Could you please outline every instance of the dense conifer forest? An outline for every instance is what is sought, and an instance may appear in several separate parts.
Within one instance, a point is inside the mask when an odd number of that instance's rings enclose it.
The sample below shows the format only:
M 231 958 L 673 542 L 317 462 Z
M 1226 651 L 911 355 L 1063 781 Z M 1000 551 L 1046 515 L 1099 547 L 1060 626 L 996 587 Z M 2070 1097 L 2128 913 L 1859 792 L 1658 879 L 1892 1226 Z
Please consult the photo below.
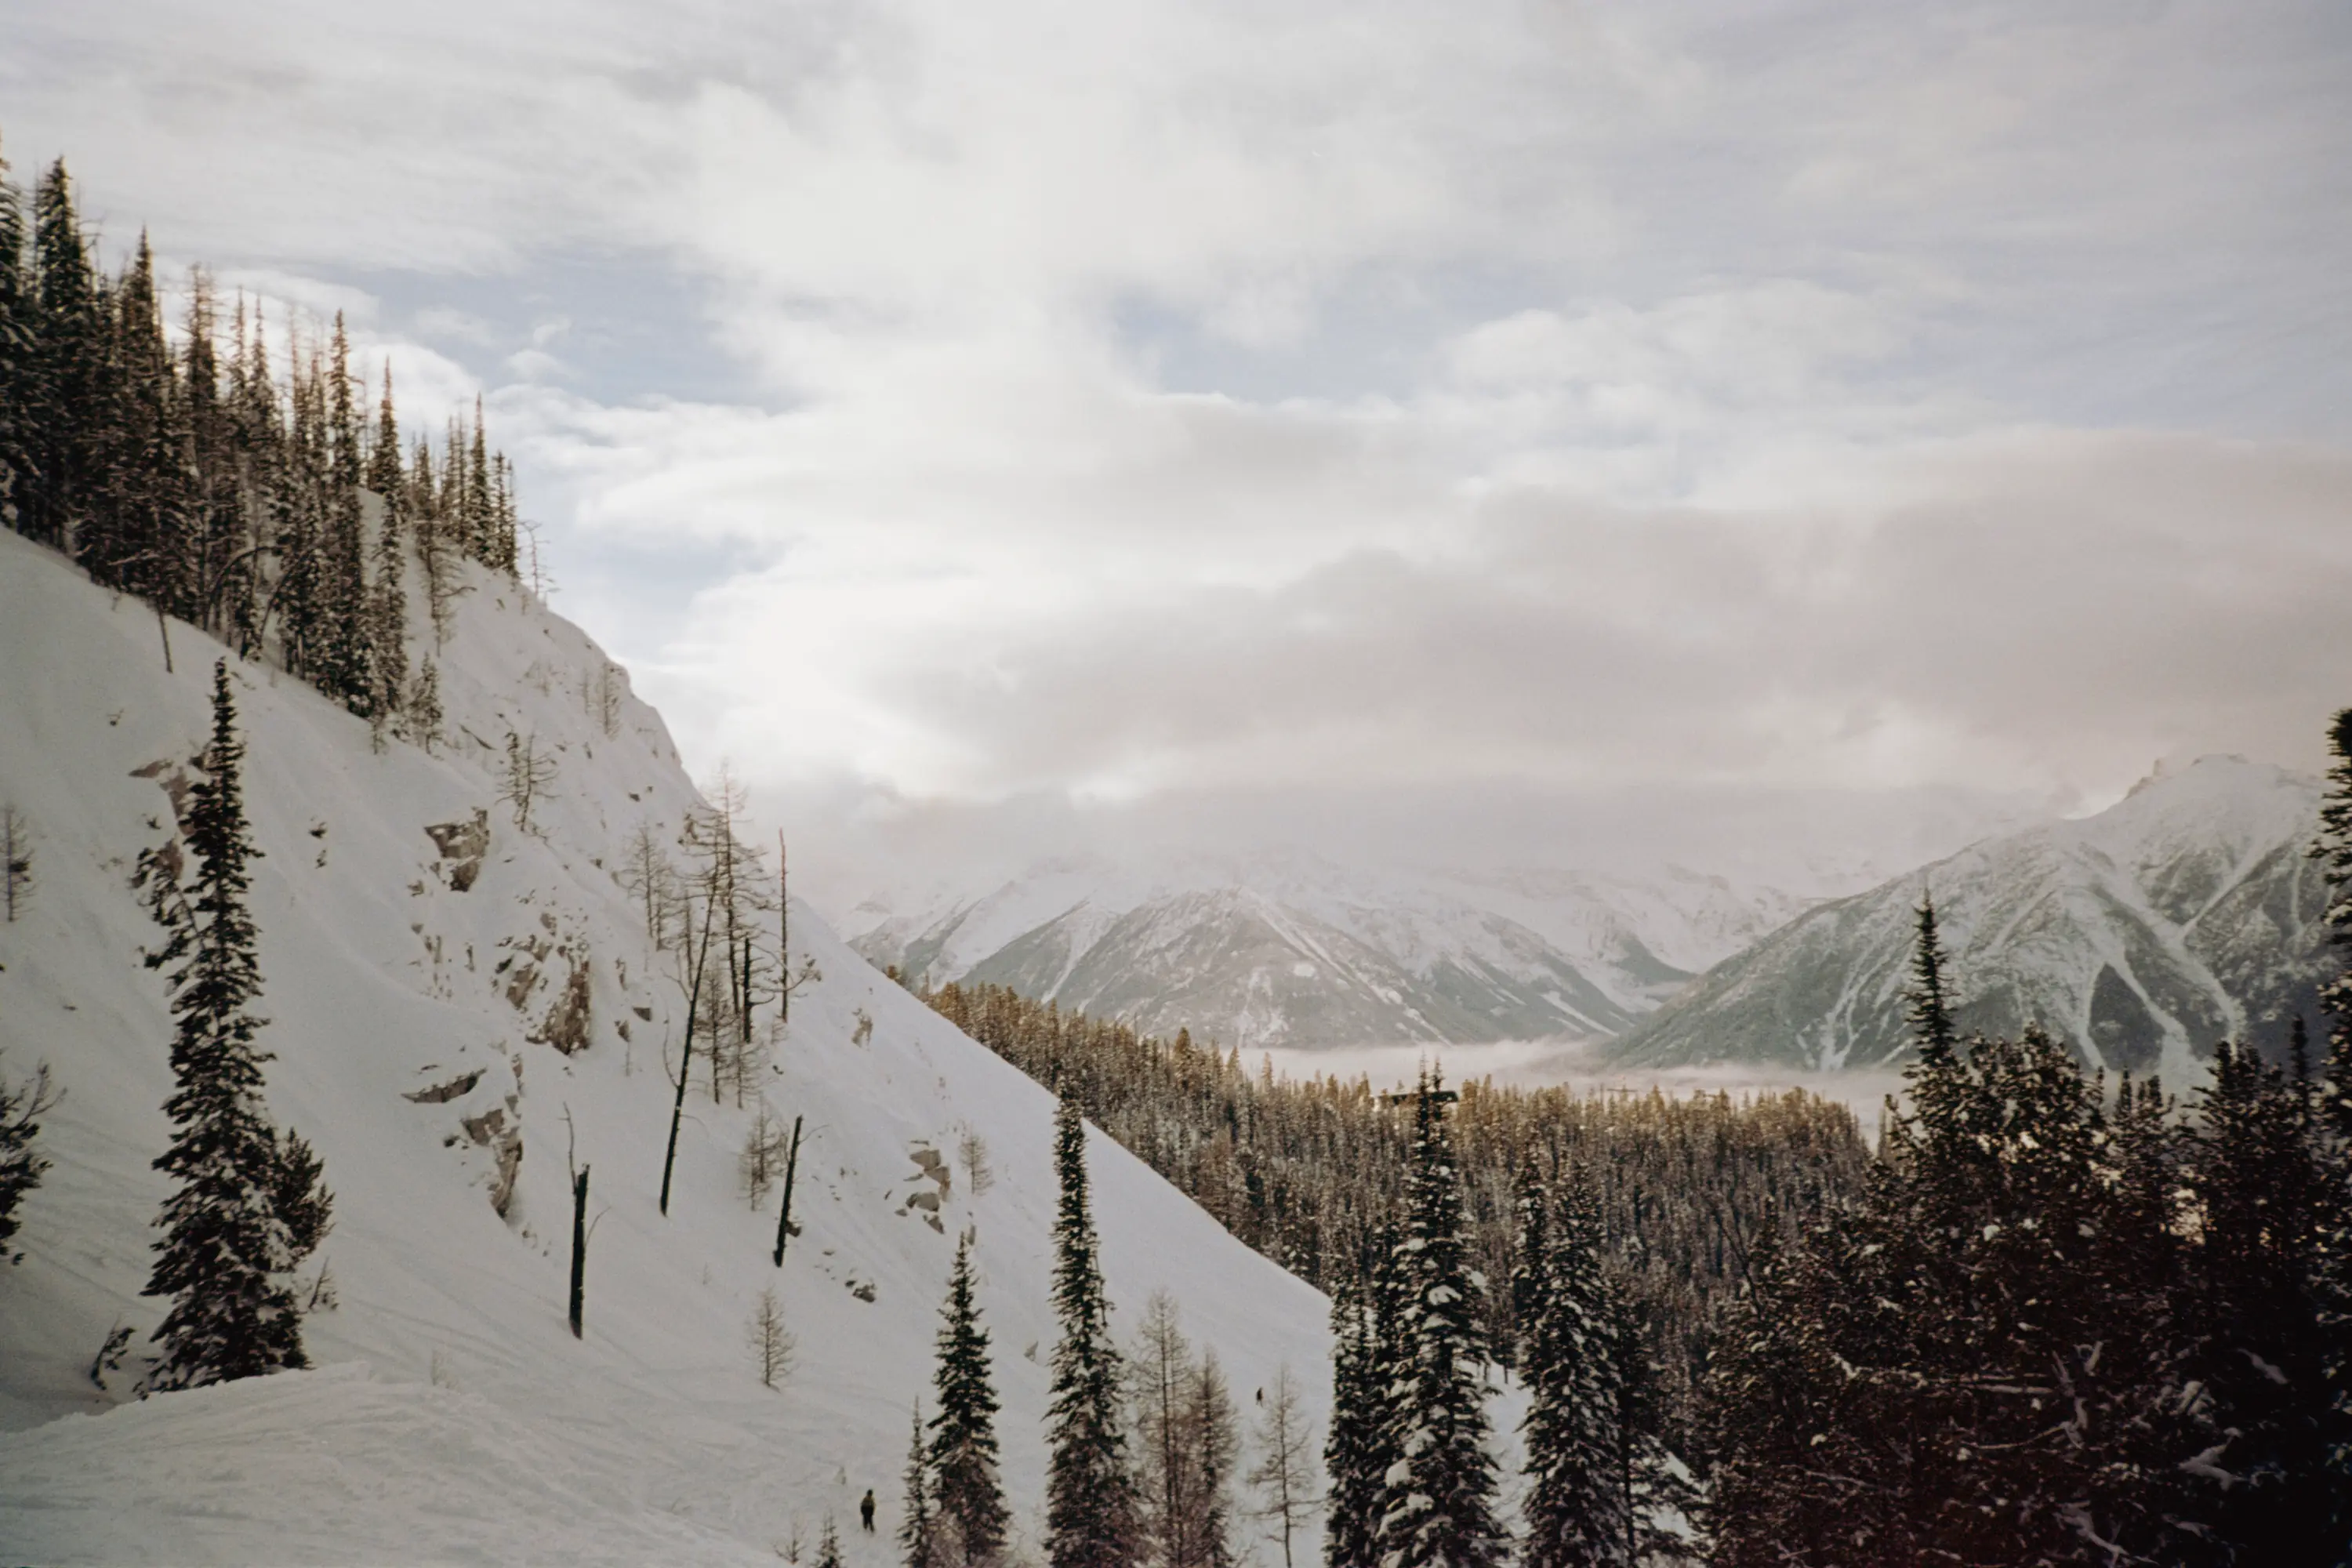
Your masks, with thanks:
M 519 526 L 510 464 L 487 445 L 478 401 L 472 420 L 452 420 L 439 445 L 400 430 L 388 367 L 369 412 L 341 315 L 327 329 L 289 316 L 275 359 L 259 301 L 223 301 L 202 268 L 190 273 L 176 331 L 167 325 L 164 294 L 145 235 L 114 274 L 102 269 L 61 160 L 39 176 L 28 203 L 0 165 L 0 519 L 19 533 L 68 553 L 101 585 L 135 595 L 154 607 L 168 663 L 168 615 L 204 628 L 247 657 L 268 657 L 375 725 L 430 743 L 438 724 L 437 677 L 429 653 L 412 664 L 406 645 L 408 560 L 417 560 L 436 635 L 446 632 L 461 557 L 514 574 Z
M 1526 1180 L 1562 1181 L 1581 1171 L 1591 1184 L 1608 1253 L 1647 1329 L 1666 1428 L 1685 1435 L 1706 1361 L 1709 1312 L 1742 1279 L 1759 1230 L 1811 1214 L 1859 1190 L 1870 1156 L 1853 1115 L 1843 1106 L 1798 1090 L 1748 1098 L 1519 1089 L 1471 1080 L 1447 1092 L 1472 1265 L 1498 1287 L 1521 1267 L 1518 1208 Z M 1380 1095 L 1364 1079 L 1292 1080 L 1248 1072 L 1238 1057 L 1192 1041 L 1140 1037 L 1125 1025 L 1031 1001 L 1003 987 L 949 985 L 926 996 L 945 1017 L 1044 1083 L 1075 1098 L 1092 1120 L 1251 1246 L 1328 1291 L 1369 1273 L 1406 1210 L 1415 1097 Z M 1530 1329 L 1531 1302 L 1499 1287 L 1485 1294 L 1479 1328 L 1507 1364 Z

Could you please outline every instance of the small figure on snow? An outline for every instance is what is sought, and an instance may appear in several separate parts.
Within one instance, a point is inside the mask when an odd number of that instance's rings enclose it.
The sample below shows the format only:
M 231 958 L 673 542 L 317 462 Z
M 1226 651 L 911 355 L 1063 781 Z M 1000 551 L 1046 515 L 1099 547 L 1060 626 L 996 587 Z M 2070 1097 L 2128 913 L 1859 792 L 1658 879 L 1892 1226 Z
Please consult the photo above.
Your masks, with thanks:
M 876 1497 L 870 1486 L 866 1491 L 859 1505 L 862 1530 L 867 1533 L 873 1533 L 875 1527 Z

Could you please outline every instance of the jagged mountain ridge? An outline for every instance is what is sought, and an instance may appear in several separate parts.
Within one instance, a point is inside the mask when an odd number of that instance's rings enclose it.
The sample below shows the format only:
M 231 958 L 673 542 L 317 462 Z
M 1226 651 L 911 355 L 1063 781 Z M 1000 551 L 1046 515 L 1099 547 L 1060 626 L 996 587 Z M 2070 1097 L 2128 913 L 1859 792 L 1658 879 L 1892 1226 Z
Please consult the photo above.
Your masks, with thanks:
M 2007 1034 L 2038 1019 L 2098 1065 L 2181 1079 L 2222 1038 L 2247 1040 L 2271 1055 L 2282 1052 L 2293 1016 L 2315 1016 L 2315 988 L 2326 973 L 2325 880 L 2305 851 L 2317 828 L 2318 784 L 2276 767 L 2230 757 L 2205 757 L 2179 772 L 2151 776 L 2107 811 L 1990 839 L 1861 894 L 1821 905 L 1718 966 L 1612 1046 L 1611 1057 L 1630 1067 L 1753 1061 L 1816 1069 L 1881 1065 L 1906 1053 L 1902 995 L 1913 947 L 1914 910 L 1932 891 L 1948 951 L 1962 1029 Z
M 1601 1038 L 1621 1033 L 1710 963 L 1774 927 L 1806 901 L 1773 889 L 1736 889 L 1725 879 L 1674 869 L 1644 881 L 1577 873 L 1363 872 L 1292 855 L 1250 860 L 1195 860 L 1145 872 L 1085 858 L 1045 863 L 982 896 L 866 903 L 845 921 L 857 951 L 917 984 L 992 983 L 1171 1036 L 1181 1027 L 1229 1046 L 1313 1048 L 1379 1042 L 1458 1044 L 1543 1037 Z

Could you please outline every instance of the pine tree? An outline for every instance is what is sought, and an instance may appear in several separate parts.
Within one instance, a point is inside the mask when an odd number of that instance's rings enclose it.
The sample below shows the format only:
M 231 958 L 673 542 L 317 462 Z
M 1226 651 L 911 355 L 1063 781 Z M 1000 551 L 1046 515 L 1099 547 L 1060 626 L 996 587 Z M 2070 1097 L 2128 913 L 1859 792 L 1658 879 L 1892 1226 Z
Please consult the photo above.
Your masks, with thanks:
M 28 532 L 30 520 L 24 510 L 37 479 L 34 447 L 38 395 L 36 375 L 36 291 L 26 263 L 27 222 L 21 192 L 7 177 L 9 164 L 0 157 L 0 526 Z
M 1386 1410 L 1384 1384 L 1375 1356 L 1368 1286 L 1360 1278 L 1342 1278 L 1332 1297 L 1333 1410 L 1324 1454 L 1328 1503 L 1325 1538 L 1326 1568 L 1372 1568 L 1378 1562 L 1377 1531 L 1384 1476 L 1380 1458 Z
M 934 1384 L 940 1410 L 931 1422 L 928 1459 L 932 1512 L 929 1550 L 933 1562 L 954 1568 L 982 1568 L 998 1561 L 1010 1522 L 998 1472 L 998 1449 L 993 1423 L 999 1405 L 992 1384 L 988 1335 L 979 1321 L 968 1235 L 960 1239 L 938 1338 Z
M 406 738 L 430 753 L 438 742 L 445 715 L 440 700 L 437 666 L 429 654 L 424 658 L 403 704 L 402 727 Z
M 904 1511 L 896 1537 L 903 1551 L 902 1568 L 938 1568 L 940 1561 L 936 1541 L 935 1516 L 930 1489 L 929 1458 L 924 1439 L 924 1426 L 919 1400 L 914 1408 L 911 1436 L 904 1479 Z
M 1494 1513 L 1496 1465 L 1486 1446 L 1484 1355 L 1477 1325 L 1484 1282 L 1469 1266 L 1465 1241 L 1462 1195 L 1444 1110 L 1450 1098 L 1435 1075 L 1423 1071 L 1414 1100 L 1414 1141 L 1406 1235 L 1397 1253 L 1404 1292 L 1401 1317 L 1403 1359 L 1391 1367 L 1391 1416 L 1400 1458 L 1386 1478 L 1379 1539 L 1383 1568 L 1483 1568 L 1504 1558 L 1505 1538 Z
M 1529 1489 L 1524 1510 L 1528 1531 L 1520 1559 L 1529 1568 L 1587 1568 L 1631 1563 L 1632 1516 L 1623 1479 L 1629 1450 L 1621 1421 L 1622 1339 L 1599 1253 L 1598 1225 L 1588 1194 L 1579 1184 L 1556 1227 L 1541 1218 L 1548 1204 L 1539 1194 L 1528 1221 L 1536 1307 L 1523 1370 L 1531 1399 L 1523 1425 Z
M 20 500 L 22 531 L 33 539 L 77 552 L 76 525 L 92 503 L 97 482 L 96 435 L 101 427 L 102 375 L 108 362 L 109 337 L 64 163 L 59 159 L 44 174 L 36 187 L 34 249 L 38 280 L 27 410 L 30 414 L 32 483 Z
M 373 717 L 378 688 L 363 538 L 362 434 L 352 389 L 349 346 L 342 314 L 337 313 L 325 372 L 323 438 L 325 464 L 317 581 L 319 640 L 312 662 L 313 678 L 320 689 L 362 717 Z
M 844 1568 L 837 1530 L 832 1515 L 827 1514 L 822 1526 L 819 1549 L 815 1568 Z
M 2320 832 L 2310 852 L 2321 861 L 2329 892 L 2326 918 L 2342 962 L 2335 977 L 2321 990 L 2321 1003 L 2331 1016 L 2325 1070 L 2314 1098 L 2313 1142 L 2323 1171 L 2316 1249 L 2320 1325 L 2324 1339 L 2323 1376 L 2331 1399 L 2327 1460 L 2335 1505 L 2330 1526 L 2338 1540 L 2352 1535 L 2352 707 L 2334 714 L 2326 735 L 2330 759 L 2322 802 Z
M 40 1130 L 40 1118 L 58 1104 L 58 1094 L 52 1087 L 47 1063 L 37 1066 L 30 1079 L 14 1086 L 0 1078 L 0 1263 L 9 1260 L 8 1246 L 22 1226 L 22 1203 L 37 1186 L 51 1164 L 35 1147 Z
M 316 1200 L 315 1211 L 289 1215 L 286 1152 L 262 1103 L 264 1052 L 254 1042 L 262 1022 L 248 1010 L 261 989 L 254 926 L 247 909 L 249 860 L 259 853 L 249 839 L 241 797 L 243 744 L 237 733 L 231 684 L 225 658 L 215 667 L 213 737 L 204 757 L 204 778 L 191 789 L 185 837 L 194 868 L 194 931 L 190 957 L 173 977 L 177 1030 L 171 1058 L 178 1088 L 164 1107 L 176 1130 L 170 1148 L 154 1163 L 178 1183 L 156 1221 L 164 1233 L 146 1294 L 171 1298 L 172 1305 L 154 1337 L 163 1348 L 152 1386 L 188 1386 L 306 1365 L 296 1301 L 285 1277 L 299 1261 L 301 1243 L 323 1233 L 326 1202 L 311 1163 L 299 1197 Z
M 2231 1437 L 2211 1461 L 2238 1479 L 2213 1500 L 2224 1539 L 2265 1541 L 2276 1562 L 2338 1562 L 2352 1554 L 2352 1541 L 2331 1539 L 2334 1496 L 2326 1464 L 2332 1415 L 2326 1371 L 2320 1251 L 2326 1203 L 2305 1087 L 2246 1049 L 2221 1045 L 2193 1133 L 2189 1179 L 2200 1205 L 2198 1296 L 2191 1317 L 2203 1342 L 2190 1365 Z
M 1533 1159 L 1522 1164 L 1513 1212 L 1516 1227 L 1507 1296 L 1509 1316 L 1508 1331 L 1495 1342 L 1498 1360 L 1524 1372 L 1544 1300 L 1543 1281 L 1549 1247 L 1549 1195 Z
M 1085 1156 L 1085 1128 L 1076 1100 L 1066 1092 L 1056 1101 L 1055 1159 L 1060 1194 L 1055 1226 L 1055 1302 L 1061 1332 L 1054 1353 L 1049 1423 L 1046 1548 L 1052 1568 L 1129 1568 L 1138 1558 L 1133 1484 L 1127 1467 L 1119 1409 L 1120 1359 L 1111 1339 L 1090 1209 Z

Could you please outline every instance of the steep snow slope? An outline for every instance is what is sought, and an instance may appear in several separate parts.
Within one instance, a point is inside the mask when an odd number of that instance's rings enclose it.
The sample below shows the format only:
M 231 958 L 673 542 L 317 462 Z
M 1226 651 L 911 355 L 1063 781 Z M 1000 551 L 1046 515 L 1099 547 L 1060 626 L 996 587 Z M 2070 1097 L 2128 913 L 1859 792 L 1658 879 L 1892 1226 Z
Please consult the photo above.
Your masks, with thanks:
M 1906 1049 L 1901 995 L 1913 945 L 1913 914 L 1924 888 L 1935 895 L 1964 1028 L 2000 1034 L 2036 1018 L 2102 1064 L 2181 1079 L 2221 1038 L 2245 1039 L 2277 1054 L 2295 1012 L 2315 1020 L 2315 987 L 2325 972 L 2324 879 L 2305 851 L 2317 829 L 2316 784 L 2241 758 L 2208 757 L 2174 774 L 2151 777 L 2106 812 L 1988 841 L 1864 894 L 1822 905 L 1716 969 L 1612 1047 L 1617 1060 L 1640 1066 L 1752 1060 L 1824 1068 L 1881 1064 Z
M 176 623 L 166 677 L 152 614 L 92 588 L 58 557 L 0 533 L 0 790 L 34 825 L 42 886 L 17 923 L 0 926 L 0 1069 L 18 1077 L 46 1058 L 67 1094 L 41 1139 L 56 1168 L 27 1204 L 20 1264 L 0 1269 L 0 1553 L 46 1561 L 758 1561 L 835 1516 L 856 1563 L 887 1562 L 910 1404 L 929 1388 L 930 1341 L 956 1232 L 974 1228 L 996 1361 L 1007 1481 L 1024 1531 L 1034 1531 L 1042 1489 L 1052 1184 L 1047 1095 L 866 966 L 805 907 L 793 910 L 793 955 L 824 975 L 796 999 L 765 1093 L 809 1128 L 795 1208 L 803 1228 L 781 1271 L 770 1266 L 776 1199 L 755 1214 L 738 1193 L 734 1164 L 751 1110 L 690 1096 L 670 1218 L 655 1209 L 682 997 L 608 868 L 640 819 L 672 833 L 696 797 L 656 715 L 627 698 L 608 734 L 586 700 L 607 664 L 587 637 L 488 575 L 476 578 L 441 664 L 449 746 L 372 752 L 365 727 L 291 679 L 233 663 L 249 756 L 271 1109 L 318 1144 L 339 1205 L 324 1253 L 341 1300 L 306 1325 L 317 1372 L 159 1397 L 120 1411 L 163 1304 L 143 1297 L 170 1082 L 164 979 L 138 962 L 160 935 L 127 885 L 134 857 L 172 829 L 171 784 L 202 743 L 214 645 Z M 1090 1152 L 1108 1279 L 1128 1326 L 1156 1288 L 1176 1296 L 1189 1333 L 1220 1352 L 1242 1403 L 1286 1361 L 1324 1405 L 1325 1304 L 1103 1139 Z M 559 768 L 532 834 L 517 829 L 490 773 L 509 729 L 535 735 Z M 568 1144 L 593 1173 L 585 1341 L 567 1332 Z M 798 1359 L 780 1393 L 759 1385 L 742 1339 L 758 1291 L 776 1285 Z M 87 1370 L 113 1327 L 131 1327 L 133 1360 L 100 1392 Z M 988 1141 L 996 1181 L 976 1195 L 954 1153 L 967 1130 Z M 856 1539 L 854 1505 L 867 1485 L 882 1499 L 882 1536 Z M 953 1167 L 945 1189 L 924 1172 L 933 1150 Z
M 1088 858 L 1045 863 L 983 895 L 877 896 L 846 917 L 856 950 L 921 982 L 986 981 L 1129 1021 L 1160 1035 L 1183 1027 L 1231 1046 L 1316 1048 L 1392 1042 L 1472 1043 L 1544 1037 L 1604 1038 L 1625 1030 L 1706 965 L 1769 931 L 1807 902 L 1772 889 L 1738 889 L 1671 867 L 1648 879 L 1538 869 L 1505 875 L 1342 868 L 1310 857 L 1193 858 L 1149 868 Z

